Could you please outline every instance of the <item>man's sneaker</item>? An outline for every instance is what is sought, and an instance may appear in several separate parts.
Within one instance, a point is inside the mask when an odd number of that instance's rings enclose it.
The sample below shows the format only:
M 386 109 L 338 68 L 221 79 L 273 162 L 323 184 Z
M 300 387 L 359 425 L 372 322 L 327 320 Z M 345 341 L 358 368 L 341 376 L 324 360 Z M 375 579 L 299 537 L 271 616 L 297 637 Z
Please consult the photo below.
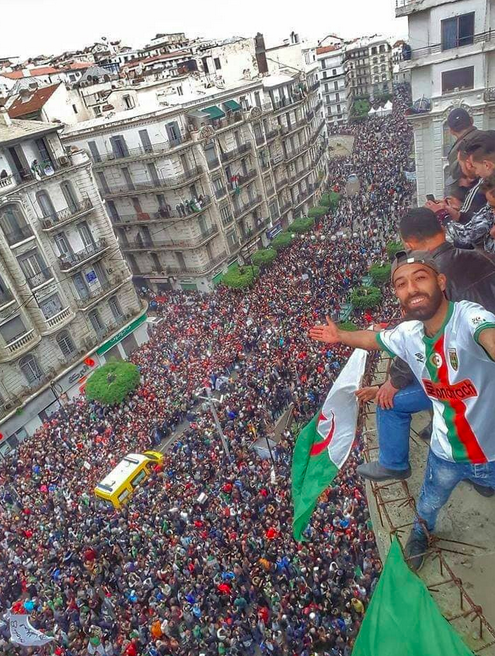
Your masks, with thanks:
M 411 468 L 409 467 L 405 470 L 395 470 L 389 469 L 383 466 L 377 461 L 372 461 L 372 462 L 360 464 L 357 468 L 357 473 L 367 479 L 378 482 L 389 480 L 403 480 L 409 478 L 411 475 Z
M 483 486 L 473 482 L 471 482 L 474 489 L 477 493 L 484 497 L 491 497 L 495 494 L 495 490 L 491 487 Z
M 428 537 L 423 531 L 418 532 L 413 529 L 408 539 L 405 549 L 405 555 L 406 561 L 413 572 L 418 572 L 423 566 L 426 553 L 428 549 Z

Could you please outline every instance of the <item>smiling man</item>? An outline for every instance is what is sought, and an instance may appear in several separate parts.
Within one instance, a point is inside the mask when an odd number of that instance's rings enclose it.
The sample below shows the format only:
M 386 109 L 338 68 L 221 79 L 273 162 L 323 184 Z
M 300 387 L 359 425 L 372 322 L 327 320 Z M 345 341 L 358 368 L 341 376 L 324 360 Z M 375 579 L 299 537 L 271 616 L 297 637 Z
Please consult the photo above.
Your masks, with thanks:
M 445 298 L 446 277 L 438 271 L 436 263 L 429 252 L 414 251 L 398 253 L 392 267 L 392 284 L 402 307 L 409 319 L 393 329 L 375 333 L 367 331 L 348 332 L 341 330 L 328 318 L 326 325 L 316 326 L 310 330 L 310 338 L 328 343 L 343 343 L 354 348 L 381 349 L 406 361 L 432 402 L 434 413 L 431 446 L 424 480 L 417 507 L 418 517 L 405 548 L 411 568 L 417 571 L 422 565 L 428 545 L 427 533 L 434 530 L 438 513 L 458 483 L 467 479 L 481 486 L 495 487 L 495 436 L 493 432 L 492 408 L 495 401 L 495 316 L 477 304 L 466 301 L 451 303 Z

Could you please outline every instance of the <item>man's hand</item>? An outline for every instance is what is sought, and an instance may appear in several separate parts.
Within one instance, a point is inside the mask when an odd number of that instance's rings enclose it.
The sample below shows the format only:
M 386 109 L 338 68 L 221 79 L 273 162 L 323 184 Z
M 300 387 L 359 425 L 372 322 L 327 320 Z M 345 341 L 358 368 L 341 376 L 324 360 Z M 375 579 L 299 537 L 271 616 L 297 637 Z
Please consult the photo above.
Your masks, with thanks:
M 355 394 L 361 404 L 363 404 L 374 400 L 379 390 L 379 385 L 364 387 L 356 391 Z
M 394 387 L 389 378 L 380 388 L 376 396 L 376 401 L 379 406 L 383 409 L 393 409 L 393 400 L 395 395 L 398 391 L 398 389 Z
M 335 323 L 327 316 L 326 319 L 326 324 L 322 325 L 317 325 L 310 329 L 309 334 L 310 338 L 319 341 L 331 344 L 339 343 L 341 340 L 340 332 Z
M 425 207 L 431 210 L 436 213 L 437 212 L 444 209 L 448 209 L 448 207 L 444 200 L 440 201 L 427 201 L 425 205 Z

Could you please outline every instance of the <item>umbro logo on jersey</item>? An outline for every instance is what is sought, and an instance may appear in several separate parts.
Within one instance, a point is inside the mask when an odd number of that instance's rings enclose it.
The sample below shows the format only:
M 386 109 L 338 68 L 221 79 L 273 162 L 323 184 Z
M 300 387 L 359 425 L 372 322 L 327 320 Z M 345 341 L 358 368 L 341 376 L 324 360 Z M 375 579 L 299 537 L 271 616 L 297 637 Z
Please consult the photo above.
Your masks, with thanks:
M 425 357 L 422 353 L 418 352 L 414 354 L 414 355 L 417 361 L 423 363 L 425 362 Z

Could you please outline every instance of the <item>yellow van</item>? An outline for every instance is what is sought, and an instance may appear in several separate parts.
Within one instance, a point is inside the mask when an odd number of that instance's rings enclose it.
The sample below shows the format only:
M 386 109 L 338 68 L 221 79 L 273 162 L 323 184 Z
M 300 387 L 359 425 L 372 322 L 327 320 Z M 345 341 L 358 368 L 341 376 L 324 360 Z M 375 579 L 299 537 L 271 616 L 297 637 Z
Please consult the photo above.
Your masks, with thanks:
M 150 474 L 156 464 L 162 462 L 164 457 L 163 454 L 157 451 L 146 451 L 142 454 L 129 454 L 99 483 L 95 487 L 94 492 L 97 497 L 115 508 L 119 508 L 129 500 L 135 490 Z

